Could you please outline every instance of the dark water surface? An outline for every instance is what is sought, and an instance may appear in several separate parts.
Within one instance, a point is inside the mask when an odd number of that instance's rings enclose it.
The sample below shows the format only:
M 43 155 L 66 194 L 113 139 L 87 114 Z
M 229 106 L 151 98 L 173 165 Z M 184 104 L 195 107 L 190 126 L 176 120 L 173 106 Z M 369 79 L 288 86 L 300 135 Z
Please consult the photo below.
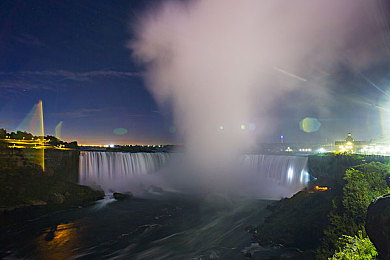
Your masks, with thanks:
M 108 198 L 88 207 L 82 208 L 74 208 L 47 213 L 44 209 L 36 210 L 26 210 L 1 216 L 0 233 L 0 258 L 9 259 L 245 259 L 242 250 L 250 244 L 250 236 L 244 229 L 249 225 L 259 225 L 268 213 L 266 206 L 272 201 L 258 200 L 231 200 L 221 196 L 211 195 L 196 199 L 177 194 L 173 196 L 155 197 L 147 199 L 133 199 L 118 201 Z

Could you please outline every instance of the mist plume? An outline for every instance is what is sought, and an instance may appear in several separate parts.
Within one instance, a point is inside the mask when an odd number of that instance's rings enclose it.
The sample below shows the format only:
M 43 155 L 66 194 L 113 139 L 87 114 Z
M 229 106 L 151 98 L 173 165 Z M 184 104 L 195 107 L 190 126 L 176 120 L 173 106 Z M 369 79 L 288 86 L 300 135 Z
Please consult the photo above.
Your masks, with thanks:
M 146 66 L 146 80 L 148 88 L 161 106 L 173 106 L 175 124 L 179 132 L 183 137 L 188 156 L 196 165 L 200 165 L 210 171 L 229 166 L 240 153 L 245 152 L 254 140 L 255 135 L 261 135 L 263 130 L 272 131 L 272 121 L 268 115 L 279 97 L 295 91 L 297 95 L 304 92 L 327 96 L 326 90 L 321 89 L 318 81 L 312 84 L 311 80 L 318 77 L 319 71 L 330 71 L 341 64 L 362 69 L 381 58 L 373 54 L 381 36 L 381 29 L 373 17 L 377 12 L 375 1 L 346 0 L 313 1 L 309 0 L 247 0 L 243 1 L 231 0 L 195 0 L 193 1 L 164 1 L 156 8 L 146 11 L 132 29 L 136 37 L 127 45 L 133 52 L 133 58 Z

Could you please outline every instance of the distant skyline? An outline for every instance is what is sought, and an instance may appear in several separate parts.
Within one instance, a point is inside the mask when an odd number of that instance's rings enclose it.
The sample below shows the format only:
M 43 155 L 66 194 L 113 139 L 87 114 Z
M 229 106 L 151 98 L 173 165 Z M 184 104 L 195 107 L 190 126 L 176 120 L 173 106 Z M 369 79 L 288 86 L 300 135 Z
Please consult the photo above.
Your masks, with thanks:
M 158 105 L 145 85 L 144 77 L 145 69 L 132 59 L 132 51 L 126 46 L 133 36 L 131 28 L 146 11 L 157 6 L 161 0 L 123 0 L 113 1 L 93 0 L 79 1 L 75 0 L 53 1 L 18 1 L 6 0 L 0 3 L 0 127 L 13 132 L 27 115 L 34 105 L 42 99 L 44 116 L 45 134 L 54 135 L 56 126 L 62 121 L 61 138 L 67 141 L 76 140 L 82 144 L 163 144 L 184 142 L 175 132 L 181 125 L 175 125 L 170 107 L 163 108 Z M 272 129 L 262 123 L 261 117 L 252 120 L 257 129 L 253 132 L 253 142 L 277 142 L 282 134 L 287 142 L 311 142 L 343 139 L 349 131 L 357 140 L 367 140 L 384 135 L 390 124 L 390 36 L 389 3 L 383 0 L 378 2 L 378 9 L 369 16 L 385 29 L 380 42 L 372 43 L 368 32 L 362 31 L 361 37 L 355 41 L 360 45 L 375 46 L 372 50 L 381 54 L 381 60 L 359 70 L 352 70 L 343 64 L 337 64 L 331 68 L 310 68 L 321 72 L 315 74 L 300 74 L 294 79 L 306 87 L 320 83 L 319 77 L 326 78 L 326 86 L 320 86 L 328 91 L 326 99 L 319 95 L 305 96 L 295 92 L 286 93 L 284 97 L 274 101 L 268 114 L 273 124 Z M 321 124 L 318 131 L 312 133 L 302 132 L 298 123 L 306 117 L 317 118 Z M 281 65 L 276 73 L 294 73 Z

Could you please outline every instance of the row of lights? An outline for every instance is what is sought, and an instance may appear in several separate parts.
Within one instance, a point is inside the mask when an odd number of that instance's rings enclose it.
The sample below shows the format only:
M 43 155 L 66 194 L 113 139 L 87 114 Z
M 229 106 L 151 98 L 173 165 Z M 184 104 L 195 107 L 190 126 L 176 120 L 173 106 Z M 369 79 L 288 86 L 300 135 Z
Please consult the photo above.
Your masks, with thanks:
M 313 150 L 310 148 L 303 148 L 298 150 L 300 151 L 298 152 L 310 152 Z
M 365 147 L 360 150 L 362 153 L 375 154 L 386 154 L 390 153 L 390 147 L 384 146 L 374 146 L 372 147 Z
M 248 129 L 252 131 L 254 131 L 256 128 L 254 124 L 252 123 L 251 122 L 248 126 L 244 124 L 242 124 L 240 125 L 240 129 L 244 131 L 244 130 Z M 219 125 L 219 130 L 221 131 L 225 129 L 225 128 L 222 124 L 220 127 Z

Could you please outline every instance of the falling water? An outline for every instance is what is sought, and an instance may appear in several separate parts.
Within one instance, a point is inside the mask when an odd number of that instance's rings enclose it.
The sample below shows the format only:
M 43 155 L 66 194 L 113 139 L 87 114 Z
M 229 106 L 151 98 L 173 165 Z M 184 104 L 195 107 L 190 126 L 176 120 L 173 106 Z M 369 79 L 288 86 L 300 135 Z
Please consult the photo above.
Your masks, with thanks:
M 168 189 L 184 190 L 188 191 L 187 187 L 193 183 L 190 177 L 180 176 L 191 183 L 180 184 L 175 187 L 161 183 L 162 175 L 167 174 L 172 174 L 173 170 L 166 164 L 170 161 L 174 164 L 181 160 L 181 154 L 157 153 L 132 153 L 110 152 L 82 152 L 80 156 L 80 161 L 79 180 L 81 184 L 100 187 L 107 191 L 134 191 L 142 187 L 142 189 L 151 185 L 163 186 Z M 236 174 L 235 183 L 237 190 L 253 195 L 260 195 L 269 198 L 277 198 L 290 196 L 305 187 L 309 179 L 309 175 L 306 169 L 307 165 L 307 157 L 246 154 L 241 157 L 241 166 L 242 172 Z M 202 185 L 200 182 L 194 185 Z M 164 170 L 159 170 L 166 166 Z M 171 177 L 172 182 L 176 182 Z
M 110 152 L 81 152 L 79 164 L 79 182 L 84 185 L 99 186 L 106 191 L 112 189 L 120 191 L 125 191 L 125 185 L 129 184 L 133 184 L 149 174 L 153 174 L 163 166 L 168 160 L 170 156 L 168 153 L 132 153 Z
M 242 161 L 244 166 L 257 171 L 257 172 L 261 173 L 262 177 L 273 180 L 276 183 L 280 185 L 289 185 L 295 186 L 298 188 L 302 188 L 306 186 L 309 180 L 309 175 L 307 171 L 307 157 L 293 156 L 264 155 L 253 154 L 248 154 L 243 156 Z

